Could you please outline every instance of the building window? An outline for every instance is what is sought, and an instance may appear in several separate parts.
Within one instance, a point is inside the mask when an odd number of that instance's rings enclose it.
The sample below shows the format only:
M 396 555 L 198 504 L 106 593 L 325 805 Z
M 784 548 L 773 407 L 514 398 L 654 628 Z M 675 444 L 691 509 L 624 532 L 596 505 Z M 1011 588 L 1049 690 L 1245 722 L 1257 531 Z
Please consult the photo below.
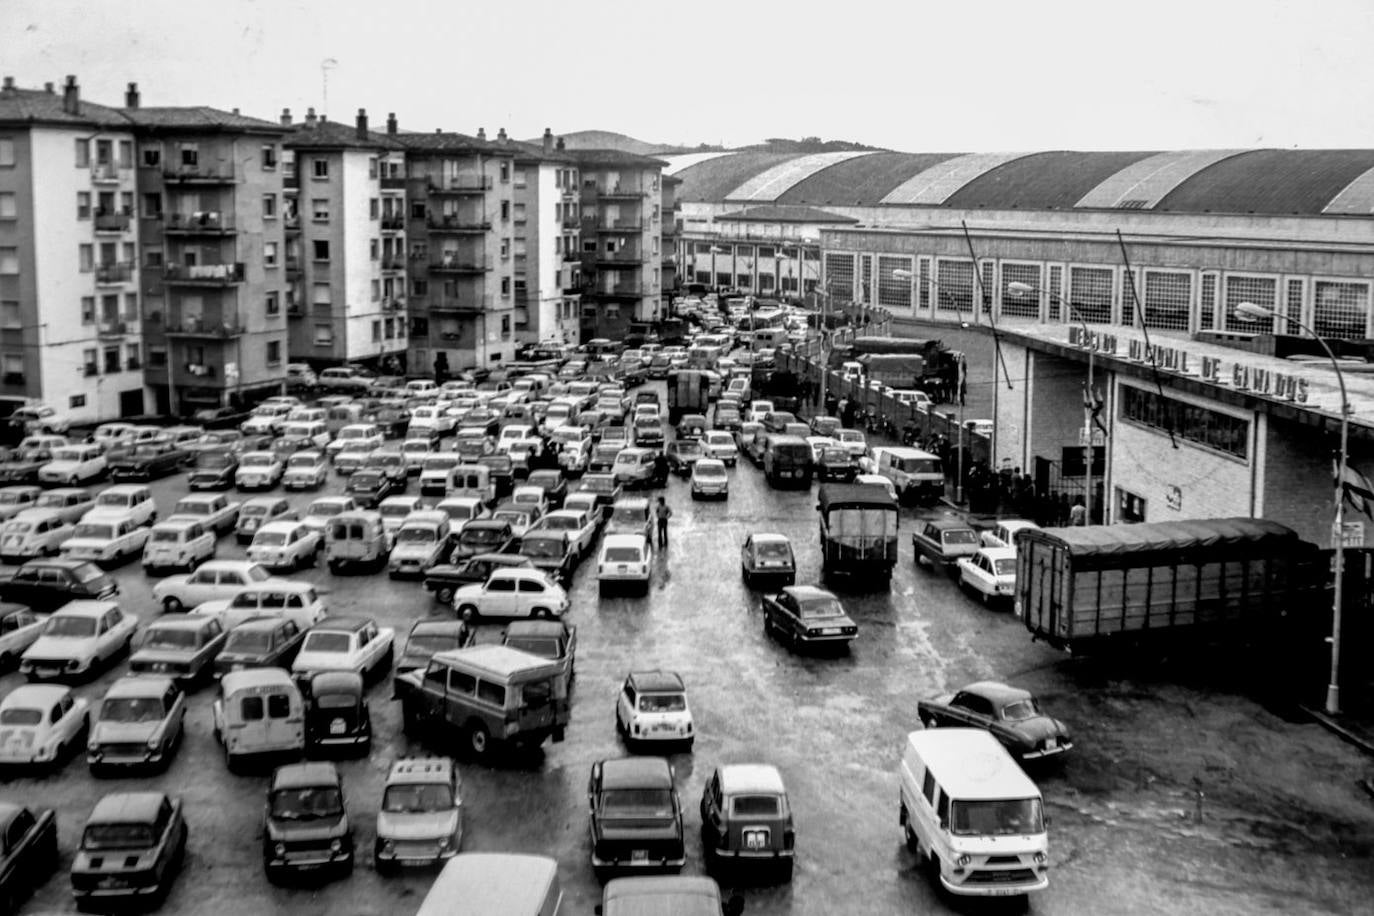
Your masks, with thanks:
M 312 220 L 316 222 L 326 222 L 330 219 L 329 204 L 328 199 L 317 198 L 311 200 L 312 208 Z
M 314 344 L 318 347 L 332 347 L 334 339 L 332 325 L 326 324 L 316 324 L 314 330 Z
M 145 250 L 144 261 L 146 267 L 151 268 L 161 268 L 163 264 L 163 253 L 161 249 L 151 248 Z
M 370 157 L 368 161 L 369 177 L 374 179 L 378 177 L 378 157 Z
M 264 243 L 264 265 L 267 267 L 274 267 L 278 265 L 278 243 L 274 241 L 269 241 Z
M 20 313 L 20 302 L 13 300 L 0 301 L 0 328 L 11 329 L 18 329 L 23 325 Z
M 426 204 L 422 201 L 412 201 L 410 207 L 410 218 L 420 220 L 425 219 L 426 215 Z
M 103 348 L 104 372 L 107 374 L 116 373 L 121 371 L 120 350 L 118 346 Z
M 381 285 L 379 279 L 373 279 L 370 281 L 371 293 L 371 301 L 375 302 L 380 301 L 381 295 Z
M 395 339 L 395 326 L 396 322 L 394 318 L 385 318 L 384 333 L 385 339 L 390 340 Z
M 78 246 L 79 269 L 84 272 L 88 272 L 94 269 L 94 249 L 93 245 L 83 243 Z M 3 267 L 0 267 L 0 273 L 4 273 Z M 17 273 L 17 261 L 16 268 L 13 272 Z
M 118 166 L 122 169 L 127 169 L 132 167 L 133 161 L 133 146 L 132 141 L 122 140 L 118 144 Z
M 371 220 L 378 220 L 380 217 L 380 202 L 378 198 L 371 198 L 369 201 L 369 215 Z
M 271 170 L 275 169 L 278 163 L 278 155 L 276 146 L 271 144 L 264 144 L 261 148 L 261 167 L 265 170 Z
M 1124 384 L 1120 388 L 1120 418 L 1153 429 L 1163 430 L 1196 445 L 1244 460 L 1248 457 L 1249 421 Z
M 126 347 L 125 368 L 129 370 L 136 370 L 140 368 L 139 351 L 139 344 L 128 344 Z
M 503 297 L 509 296 L 511 289 L 511 281 L 510 277 L 502 277 L 500 290 Z
M 277 198 L 275 194 L 265 194 L 263 197 L 263 218 L 270 219 L 277 217 Z
M 320 157 L 312 158 L 312 174 L 315 179 L 327 179 L 329 176 L 329 165 L 328 160 Z
M 16 164 L 15 145 L 13 140 L 8 138 L 0 138 L 0 167 L 12 167 Z
M 157 346 L 150 346 L 148 350 L 148 363 L 150 368 L 164 368 L 167 364 L 167 351 L 165 347 Z
M 428 319 L 424 317 L 415 317 L 410 319 L 410 337 L 427 337 L 429 332 L 428 325 Z
M 1152 329 L 1171 330 L 1188 330 L 1190 325 L 1192 286 L 1192 273 L 1145 270 L 1143 300 L 1145 326 Z
M 912 269 L 912 260 L 906 257 L 878 256 L 877 261 L 878 282 L 877 287 L 877 305 L 909 312 L 912 307 L 912 283 L 910 277 L 896 277 L 894 271 L 901 270 L 910 273 Z M 764 249 L 760 248 L 760 257 L 764 257 Z
M 268 365 L 279 365 L 282 359 L 282 350 L 281 341 L 277 340 L 271 340 L 266 343 L 266 361 Z
M 198 166 L 198 145 L 193 143 L 180 144 L 180 154 L 181 166 L 189 168 L 194 168 Z
M 17 219 L 17 206 L 16 195 L 11 192 L 0 193 L 0 219 L 9 220 Z
M 1040 305 L 1044 294 L 1041 277 L 1041 266 L 1037 264 L 1016 263 L 1003 261 L 1001 265 L 1001 314 L 1006 316 L 1038 318 L 1040 314 Z M 1013 283 L 1030 288 L 1028 291 L 1018 293 L 1009 288 Z
M 75 164 L 77 168 L 88 168 L 90 165 L 90 147 L 88 138 L 77 138 L 75 141 Z
M 510 179 L 510 164 L 507 162 L 501 162 L 499 168 L 500 180 L 507 183 Z
M 2 366 L 6 384 L 23 384 L 24 362 L 23 355 L 15 353 L 5 353 L 0 361 Z
M 508 238 L 502 238 L 500 241 L 500 257 L 504 259 L 508 258 L 510 254 L 510 246 L 511 240 Z
M 96 305 L 96 301 L 94 296 L 83 296 L 81 299 L 81 318 L 82 324 L 88 325 L 95 323 Z
M 325 262 L 330 261 L 330 249 L 329 240 L 323 239 L 317 239 L 312 241 L 313 249 L 313 260 Z
M 375 261 L 379 260 L 380 248 L 380 244 L 378 239 L 371 239 L 369 242 L 369 246 L 370 260 Z
M 312 287 L 312 304 L 317 306 L 329 307 L 332 302 L 331 288 L 330 284 L 326 282 L 314 283 Z
M 265 311 L 268 316 L 274 316 L 280 314 L 280 300 L 278 291 L 268 291 L 265 295 Z
M 82 350 L 83 374 L 88 377 L 98 375 L 98 353 L 96 349 L 92 348 Z
M 69 408 L 73 409 L 85 407 L 87 400 L 85 394 L 81 395 L 73 395 L 69 397 Z
M 80 191 L 77 194 L 77 218 L 83 220 L 90 219 L 91 215 L 91 203 L 92 201 L 90 192 Z
M 502 200 L 500 206 L 500 218 L 504 221 L 509 220 L 511 216 L 511 208 L 510 201 L 506 200 Z
M 1368 283 L 1315 280 L 1314 285 L 1313 327 L 1319 337 L 1357 340 L 1366 338 L 1370 307 L 1370 288 Z M 1297 329 L 1285 328 L 1290 334 Z
M 145 193 L 142 198 L 143 216 L 150 219 L 161 219 L 163 214 L 162 197 L 160 193 Z
M 145 146 L 141 148 L 141 163 L 143 167 L 152 168 L 159 168 L 161 165 L 162 151 L 160 146 Z
M 1106 268 L 1071 266 L 1069 272 L 1069 292 L 1068 301 L 1073 307 L 1074 311 L 1084 322 L 1092 324 L 1108 324 L 1112 323 L 1115 268 Z M 1069 318 L 1075 318 L 1072 313 Z
M 374 319 L 371 323 L 371 338 L 373 342 L 378 342 L 382 340 L 381 321 Z
M 501 334 L 503 338 L 508 338 L 511 333 L 511 315 L 503 315 L 501 319 Z
M 1118 487 L 1114 489 L 1116 494 L 1116 505 L 1115 522 L 1129 524 L 1142 523 L 1146 521 L 1146 500 L 1142 497 Z

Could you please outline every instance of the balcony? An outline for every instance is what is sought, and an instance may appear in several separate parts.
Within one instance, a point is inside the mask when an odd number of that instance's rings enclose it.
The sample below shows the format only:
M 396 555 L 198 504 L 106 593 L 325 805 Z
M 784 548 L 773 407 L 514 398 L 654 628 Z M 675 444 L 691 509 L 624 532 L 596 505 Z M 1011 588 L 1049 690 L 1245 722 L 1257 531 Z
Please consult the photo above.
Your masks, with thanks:
M 303 307 L 298 303 L 294 303 L 287 306 L 286 311 L 288 317 L 299 317 L 303 315 Z
M 598 267 L 617 268 L 629 268 L 642 266 L 644 262 L 644 257 L 640 252 L 632 251 L 603 252 L 596 253 L 595 258 Z
M 94 218 L 94 230 L 98 233 L 110 232 L 115 233 L 125 232 L 129 229 L 131 221 L 131 215 L 127 213 L 105 213 L 97 212 Z
M 618 218 L 620 219 L 606 219 L 594 221 L 594 227 L 597 232 L 610 234 L 623 233 L 637 233 L 643 231 L 643 223 L 638 219 Z M 585 222 L 592 223 L 593 219 L 589 219 Z
M 428 193 L 432 195 L 466 195 L 481 194 L 491 189 L 493 185 L 492 177 L 488 175 L 471 174 L 451 176 L 442 182 L 431 177 L 427 184 Z
M 627 185 L 618 184 L 608 187 L 598 187 L 596 192 L 598 197 L 603 200 L 629 200 L 646 199 L 649 195 L 646 190 Z
M 380 178 L 380 186 L 383 191 L 404 191 L 406 186 L 406 178 L 403 176 L 384 176 Z
M 236 318 L 218 321 L 213 318 L 192 315 L 185 317 L 178 322 L 169 323 L 165 329 L 167 336 L 176 336 L 218 339 L 230 339 L 241 335 L 246 331 Z
M 573 230 L 578 230 L 581 228 L 582 222 L 580 218 L 576 217 L 564 217 L 561 222 L 562 229 Z
M 214 378 L 218 376 L 217 367 L 213 365 L 194 363 L 185 363 L 180 367 L 185 374 L 201 379 L 208 378 Z
M 126 262 L 97 265 L 95 269 L 95 278 L 97 285 L 116 285 L 131 281 L 133 276 L 133 264 Z
M 225 287 L 242 283 L 245 278 L 245 264 L 239 263 L 193 265 L 167 264 L 164 270 L 164 281 L 168 284 L 202 286 Z
M 383 232 L 395 232 L 404 231 L 405 227 L 405 218 L 402 216 L 383 216 L 380 221 L 380 227 Z
M 564 263 L 569 263 L 574 264 L 581 263 L 586 258 L 590 256 L 590 253 L 586 253 L 574 251 L 569 251 L 564 253 L 562 259 Z
M 428 303 L 428 310 L 432 313 L 456 313 L 468 315 L 481 314 L 486 308 L 487 302 L 483 298 L 474 297 L 461 299 L 453 298 L 440 298 L 432 300 Z
M 299 233 L 301 230 L 301 220 L 299 214 L 289 214 L 283 216 L 283 226 L 285 231 L 289 233 Z
M 120 182 L 121 178 L 121 170 L 111 163 L 103 163 L 92 166 L 91 171 L 91 179 L 94 184 L 116 184 Z
M 380 262 L 380 267 L 383 272 L 391 272 L 400 271 L 405 269 L 405 261 L 403 257 L 399 256 L 393 256 L 391 257 L 384 257 Z
M 123 319 L 102 319 L 97 326 L 97 337 L 104 339 L 120 338 L 130 334 L 138 334 L 137 322 Z
M 208 185 L 234 184 L 238 182 L 231 165 L 183 165 L 164 169 L 163 174 L 164 182 L 171 184 Z
M 444 216 L 428 216 L 425 221 L 430 232 L 463 234 L 487 232 L 492 228 L 490 220 L 480 216 L 442 215 Z
M 202 235 L 225 236 L 237 233 L 233 221 L 220 211 L 195 211 L 191 213 L 172 213 L 167 215 L 164 221 L 164 233 L 168 235 Z
M 405 308 L 405 302 L 404 298 L 398 297 L 383 299 L 382 304 L 383 311 L 399 311 Z
M 284 171 L 283 178 L 283 187 L 286 189 L 299 189 L 300 183 L 299 176 L 295 173 L 294 169 Z
M 491 271 L 491 266 L 482 258 L 467 258 L 455 256 L 442 258 L 439 262 L 432 262 L 429 266 L 430 273 L 475 275 Z
M 623 283 L 599 286 L 583 290 L 584 295 L 590 295 L 602 298 L 615 299 L 638 299 L 645 295 L 645 289 L 641 284 L 633 283 Z
M 287 255 L 284 260 L 286 269 L 288 276 L 298 275 L 301 269 L 301 264 L 299 256 L 291 255 Z

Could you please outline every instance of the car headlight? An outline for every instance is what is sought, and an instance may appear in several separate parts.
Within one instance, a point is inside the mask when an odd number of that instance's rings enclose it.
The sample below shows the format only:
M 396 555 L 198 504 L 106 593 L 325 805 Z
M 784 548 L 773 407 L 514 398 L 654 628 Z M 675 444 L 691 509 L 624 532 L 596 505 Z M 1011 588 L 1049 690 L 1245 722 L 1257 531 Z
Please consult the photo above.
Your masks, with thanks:
M 98 744 L 94 742 L 90 742 L 88 745 L 88 752 L 92 754 L 99 754 L 100 748 Z
M 277 858 L 284 858 L 286 853 L 286 848 L 284 843 L 277 842 L 273 848 L 274 856 Z
M 1037 852 L 1034 856 L 1034 860 L 1036 864 L 1045 864 L 1048 858 L 1045 852 Z
M 331 841 L 329 848 L 332 854 L 339 854 L 342 850 L 342 843 L 340 839 L 336 838 Z
M 389 855 L 394 853 L 395 849 L 395 844 L 393 840 L 389 839 L 384 839 L 381 844 L 381 851 L 384 853 Z
M 156 750 L 158 747 L 160 742 L 157 737 L 152 737 L 147 742 L 147 747 L 151 750 Z
M 962 868 L 968 866 L 971 862 L 971 857 L 966 854 L 960 856 L 957 860 L 957 865 Z

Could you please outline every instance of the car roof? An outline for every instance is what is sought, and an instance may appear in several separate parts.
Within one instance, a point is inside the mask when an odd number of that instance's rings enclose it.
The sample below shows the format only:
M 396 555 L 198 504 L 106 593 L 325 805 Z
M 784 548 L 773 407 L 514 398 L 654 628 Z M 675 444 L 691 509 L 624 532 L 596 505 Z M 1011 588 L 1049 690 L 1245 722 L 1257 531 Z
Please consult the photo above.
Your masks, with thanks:
M 126 675 L 113 682 L 105 693 L 105 698 L 118 697 L 161 697 L 173 683 L 170 678 L 161 676 L 137 675 Z
M 501 528 L 509 526 L 509 522 L 504 519 L 484 518 L 468 521 L 464 526 L 464 530 L 472 530 L 484 528 Z M 504 506 L 501 508 L 508 508 Z
M 994 681 L 980 681 L 967 685 L 958 692 L 968 693 L 987 698 L 999 706 L 1012 702 L 1029 699 L 1033 696 L 1029 691 L 1003 683 Z
M 785 586 L 782 591 L 791 595 L 800 600 L 812 600 L 822 598 L 836 598 L 835 594 L 825 589 L 816 586 L 804 585 Z
M 927 524 L 939 530 L 973 530 L 971 525 L 957 518 L 937 518 L 927 520 Z
M 602 787 L 606 789 L 625 788 L 673 788 L 673 776 L 671 768 L 666 758 L 654 756 L 643 756 L 609 759 L 601 762 Z
M 1018 554 L 1013 547 L 984 547 L 978 551 L 993 560 L 1000 560 L 1007 559 L 1014 560 Z
M 154 524 L 153 529 L 172 530 L 179 530 L 202 524 L 201 519 L 194 517 L 175 514 Z
M 302 526 L 302 522 L 295 520 L 274 520 L 264 525 L 258 529 L 258 533 L 267 532 L 279 532 L 286 533 Z
M 331 616 L 311 627 L 311 632 L 328 631 L 359 632 L 374 621 L 370 618 L 346 616 Z
M 251 506 L 263 505 L 269 506 L 286 503 L 284 497 L 278 496 L 255 496 L 243 502 L 240 508 L 245 509 Z
M 547 620 L 517 620 L 508 624 L 506 628 L 506 636 L 533 636 L 562 637 L 569 631 L 561 621 Z
M 208 627 L 217 619 L 211 615 L 164 615 L 149 623 L 147 629 L 156 628 L 164 630 L 180 630 L 199 631 Z
M 444 512 L 436 510 L 416 510 L 408 515 L 403 522 L 403 526 L 417 523 L 435 525 L 446 523 L 450 520 L 449 516 Z
M 335 692 L 362 693 L 364 689 L 363 677 L 358 672 L 339 670 L 324 670 L 315 673 L 309 677 L 310 691 L 316 694 L 328 692 Z
M 63 685 L 49 684 L 22 684 L 6 695 L 0 702 L 0 708 L 37 706 L 48 707 L 57 702 L 65 695 L 72 693 L 71 688 Z
M 227 672 L 221 679 L 221 691 L 227 696 L 240 689 L 257 687 L 288 686 L 294 690 L 297 688 L 289 673 L 283 669 L 274 667 L 263 667 Z M 275 622 L 275 618 L 260 618 Z
M 638 692 L 676 692 L 685 691 L 685 686 L 680 676 L 675 672 L 657 669 L 645 671 L 631 671 L 628 678 Z
M 602 542 L 602 547 L 606 548 L 614 546 L 619 547 L 643 547 L 647 545 L 647 538 L 639 534 L 630 534 L 616 533 L 604 536 Z
M 275 629 L 283 623 L 288 621 L 288 618 L 280 616 L 263 616 L 250 618 L 233 627 L 231 631 L 270 631 Z
M 104 495 L 112 493 L 119 494 L 130 494 L 147 491 L 148 489 L 145 485 L 139 484 L 116 484 L 101 490 L 99 495 Z
M 163 803 L 168 798 L 161 792 L 114 792 L 106 795 L 98 801 L 87 820 L 86 824 L 149 822 L 155 821 Z
M 340 780 L 336 767 L 330 762 L 314 761 L 281 765 L 274 771 L 271 782 L 271 789 L 305 788 L 326 785 L 338 785 Z
M 418 632 L 449 634 L 460 634 L 468 630 L 465 622 L 460 620 L 443 618 L 426 618 L 415 622 L 409 631 L 412 635 Z
M 52 616 L 90 617 L 92 618 L 101 616 L 108 610 L 117 606 L 117 602 L 106 600 L 76 600 L 67 603 L 53 612 Z
M 936 776 L 945 792 L 953 798 L 1040 798 L 1040 792 L 1033 782 L 991 733 L 982 729 L 962 728 L 923 729 L 908 734 L 907 745 L 918 753 L 928 769 Z
M 403 782 L 446 783 L 452 778 L 457 770 L 451 758 L 436 756 L 408 757 L 397 760 L 392 764 L 386 782 L 399 781 Z
M 785 788 L 780 774 L 776 767 L 766 764 L 727 764 L 718 768 L 722 790 L 728 795 L 747 793 L 774 794 L 785 794 Z
M 46 518 L 59 516 L 59 510 L 49 507 L 40 507 L 23 510 L 9 520 L 17 520 L 38 521 Z

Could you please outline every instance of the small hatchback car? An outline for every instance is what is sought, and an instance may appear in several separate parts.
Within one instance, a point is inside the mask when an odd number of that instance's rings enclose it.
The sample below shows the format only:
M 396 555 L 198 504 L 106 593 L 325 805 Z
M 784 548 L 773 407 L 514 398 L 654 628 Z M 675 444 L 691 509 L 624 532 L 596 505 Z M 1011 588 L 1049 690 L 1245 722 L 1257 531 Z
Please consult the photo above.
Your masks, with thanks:
M 379 873 L 385 873 L 399 866 L 425 866 L 441 864 L 456 855 L 461 848 L 463 835 L 463 819 L 458 770 L 451 759 L 443 757 L 402 758 L 391 765 L 377 819 L 374 863 Z
M 707 781 L 700 804 L 703 851 L 708 868 L 717 868 L 730 862 L 742 866 L 751 863 L 775 867 L 782 881 L 790 881 L 793 873 L 795 836 L 791 809 L 781 775 L 775 767 L 765 764 L 734 764 L 718 767 Z
M 156 901 L 167 894 L 184 858 L 188 832 L 180 800 L 158 792 L 123 792 L 107 794 L 97 803 L 84 827 L 71 869 L 72 890 L 78 909 L 87 910 L 118 901 Z
M 661 756 L 604 760 L 593 764 L 588 789 L 592 864 L 598 876 L 604 878 L 612 872 L 679 871 L 685 863 L 682 811 L 671 766 Z
M 622 686 L 616 708 L 616 728 L 630 750 L 677 745 L 690 752 L 696 734 L 682 678 L 674 672 L 653 670 L 630 672 Z
M 263 865 L 270 882 L 277 883 L 287 876 L 323 872 L 345 877 L 352 873 L 354 862 L 354 835 L 346 810 L 342 781 L 334 765 L 325 761 L 284 765 L 275 770 L 269 787 L 263 835 Z

